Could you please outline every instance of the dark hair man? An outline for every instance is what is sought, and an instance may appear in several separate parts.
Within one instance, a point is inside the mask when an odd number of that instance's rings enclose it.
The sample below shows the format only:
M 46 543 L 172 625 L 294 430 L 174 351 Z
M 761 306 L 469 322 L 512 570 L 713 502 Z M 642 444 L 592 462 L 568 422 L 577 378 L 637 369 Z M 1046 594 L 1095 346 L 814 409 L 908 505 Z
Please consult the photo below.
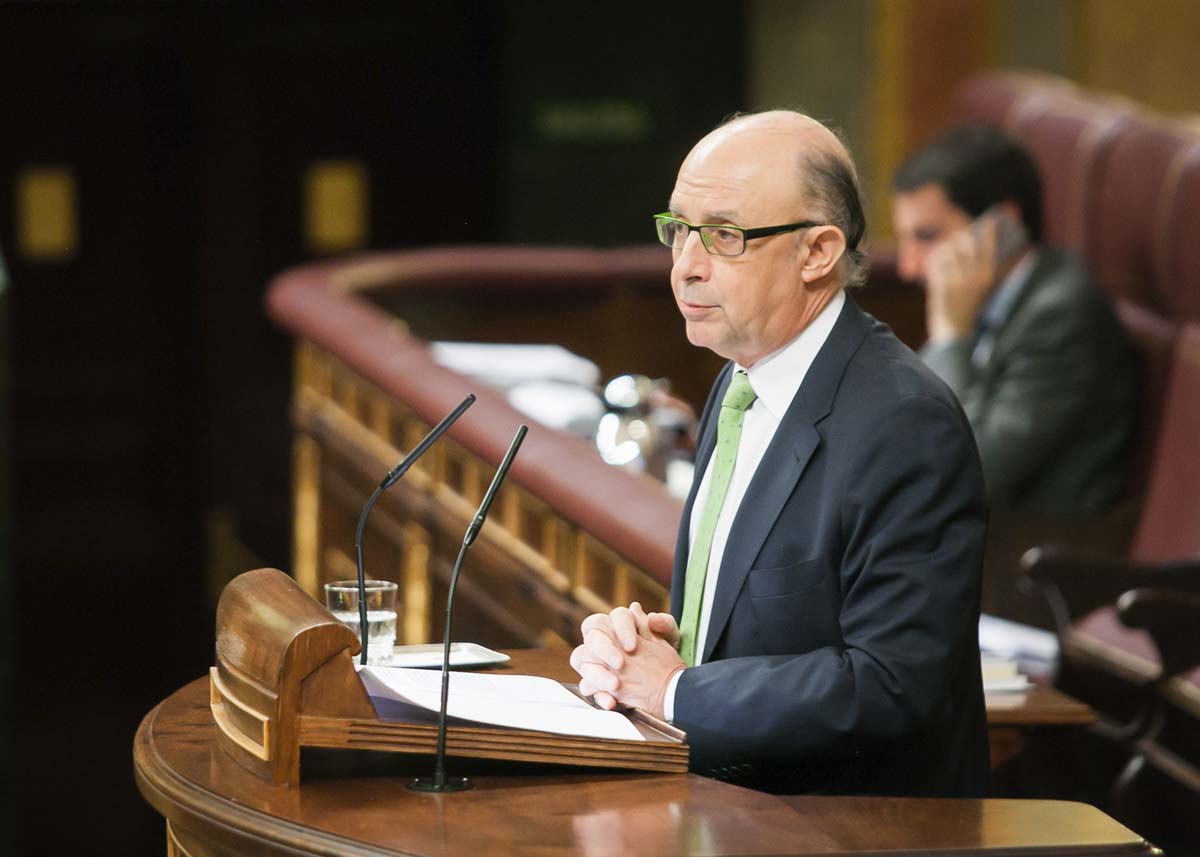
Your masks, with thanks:
M 1082 516 L 1102 510 L 1120 496 L 1125 482 L 1125 461 L 1135 413 L 1136 377 L 1132 352 L 1108 303 L 1071 256 L 1043 245 L 1042 183 L 1037 167 L 1023 147 L 996 127 L 976 125 L 954 128 L 908 158 L 893 178 L 893 213 L 901 276 L 925 284 L 929 339 L 920 356 L 955 391 L 975 431 L 992 507 L 1009 507 L 1032 513 Z
M 988 757 L 977 635 L 985 514 L 982 475 L 969 425 L 951 393 L 887 328 L 858 309 L 844 287 L 859 276 L 865 225 L 853 166 L 843 146 L 825 126 L 798 113 L 775 111 L 738 118 L 707 135 L 692 149 L 679 171 L 668 211 L 655 217 L 659 238 L 673 250 L 671 284 L 690 341 L 728 358 L 702 415 L 696 474 L 680 525 L 669 614 L 645 613 L 637 603 L 585 619 L 582 644 L 570 656 L 583 690 L 603 706 L 636 705 L 666 717 L 688 733 L 693 770 L 773 791 L 978 796 L 987 789 Z

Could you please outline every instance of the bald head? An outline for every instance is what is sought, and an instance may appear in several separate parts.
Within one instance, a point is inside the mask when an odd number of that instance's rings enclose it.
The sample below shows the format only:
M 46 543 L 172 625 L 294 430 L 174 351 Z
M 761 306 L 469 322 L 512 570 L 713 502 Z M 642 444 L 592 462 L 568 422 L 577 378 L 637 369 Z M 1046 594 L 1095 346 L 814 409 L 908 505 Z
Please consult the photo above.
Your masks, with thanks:
M 680 168 L 669 208 L 676 221 L 708 226 L 698 237 L 694 229 L 674 231 L 672 286 L 691 341 L 748 367 L 793 341 L 823 310 L 843 286 L 857 282 L 858 243 L 863 233 L 862 209 L 850 157 L 834 133 L 815 120 L 795 112 L 775 111 L 738 117 L 713 131 L 696 144 Z M 711 245 L 720 238 L 724 224 L 741 229 L 746 240 L 732 244 L 742 252 L 730 255 Z
M 846 263 L 839 268 L 845 285 L 859 285 L 865 277 L 865 255 L 861 246 L 865 235 L 865 219 L 855 168 L 847 148 L 832 130 L 809 116 L 791 110 L 775 110 L 735 117 L 706 135 L 692 149 L 680 169 L 676 188 L 704 183 L 704 177 L 723 176 L 759 199 L 766 207 L 797 212 L 793 220 L 808 219 L 837 226 L 847 238 Z M 728 220 L 748 226 L 768 225 L 768 221 Z
M 700 140 L 692 150 L 685 163 L 695 157 L 703 157 L 725 147 L 732 147 L 740 151 L 743 157 L 756 159 L 781 158 L 798 165 L 811 156 L 818 155 L 836 158 L 853 173 L 851 159 L 843 144 L 831 130 L 813 118 L 794 111 L 773 110 L 765 112 L 738 116 L 720 126 Z

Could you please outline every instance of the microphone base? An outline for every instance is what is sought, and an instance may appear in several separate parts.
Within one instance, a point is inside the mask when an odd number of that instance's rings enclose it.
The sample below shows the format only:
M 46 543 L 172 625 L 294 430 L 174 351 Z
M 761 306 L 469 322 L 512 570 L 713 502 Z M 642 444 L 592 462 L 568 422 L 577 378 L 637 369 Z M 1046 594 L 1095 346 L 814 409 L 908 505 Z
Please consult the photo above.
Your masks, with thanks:
M 441 785 L 436 784 L 436 778 L 432 776 L 414 778 L 408 783 L 407 788 L 413 791 L 427 793 L 435 793 L 456 792 L 471 789 L 474 784 L 468 777 L 447 776 Z

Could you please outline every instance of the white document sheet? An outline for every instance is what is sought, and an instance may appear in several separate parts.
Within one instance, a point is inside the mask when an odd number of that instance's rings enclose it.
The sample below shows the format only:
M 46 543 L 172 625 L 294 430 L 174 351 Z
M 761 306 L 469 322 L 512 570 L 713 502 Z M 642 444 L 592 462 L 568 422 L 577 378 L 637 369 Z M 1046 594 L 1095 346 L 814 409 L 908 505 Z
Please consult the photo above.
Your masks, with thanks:
M 1051 632 L 982 613 L 979 622 L 979 646 L 984 653 L 1019 659 L 1029 659 L 1051 662 L 1058 658 L 1058 644 L 1055 635 Z
M 579 736 L 631 740 L 645 740 L 634 725 L 622 714 L 596 709 L 557 682 L 543 677 L 452 672 L 449 677 L 448 716 L 485 724 Z M 392 698 L 436 712 L 440 710 L 441 692 L 441 673 L 432 670 L 366 666 L 359 669 L 369 677 L 368 691 L 377 696 L 384 690 Z
M 506 389 L 521 382 L 539 380 L 552 380 L 589 388 L 593 388 L 600 383 L 600 369 L 595 363 L 556 345 L 534 344 L 513 344 L 441 341 L 429 343 L 430 356 L 436 363 L 494 386 Z

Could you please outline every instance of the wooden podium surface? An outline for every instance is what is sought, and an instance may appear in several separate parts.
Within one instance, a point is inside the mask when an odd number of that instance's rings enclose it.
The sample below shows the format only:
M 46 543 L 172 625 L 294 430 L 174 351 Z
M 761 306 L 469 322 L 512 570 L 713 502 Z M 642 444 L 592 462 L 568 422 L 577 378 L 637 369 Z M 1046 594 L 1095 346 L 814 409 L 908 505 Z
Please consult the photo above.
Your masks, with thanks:
M 407 791 L 407 776 L 431 771 L 430 757 L 398 755 L 365 759 L 340 753 L 324 770 L 314 760 L 299 787 L 272 786 L 238 765 L 220 749 L 210 709 L 207 679 L 198 680 L 176 692 L 145 716 L 134 742 L 134 769 L 140 791 L 167 820 L 169 855 L 478 855 L 489 854 L 588 855 L 659 854 L 925 854 L 936 850 L 941 855 L 1149 855 L 1155 852 L 1143 839 L 1092 807 L 1071 802 L 772 796 L 688 774 L 618 773 L 451 760 L 450 773 L 472 774 L 477 786 L 471 791 L 440 797 Z M 512 669 L 527 670 L 547 654 L 517 656 Z

